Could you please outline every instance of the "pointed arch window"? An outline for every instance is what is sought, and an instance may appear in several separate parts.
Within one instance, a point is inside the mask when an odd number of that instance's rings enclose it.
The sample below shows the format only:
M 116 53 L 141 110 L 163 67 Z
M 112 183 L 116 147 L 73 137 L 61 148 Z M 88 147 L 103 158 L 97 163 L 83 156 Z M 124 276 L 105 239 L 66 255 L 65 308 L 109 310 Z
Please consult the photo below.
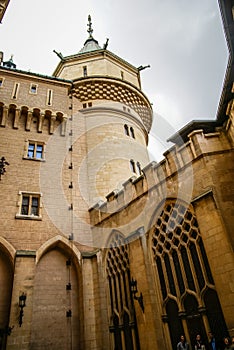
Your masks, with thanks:
M 170 202 L 165 205 L 156 222 L 154 231 L 152 235 L 152 250 L 155 263 L 155 271 L 159 282 L 161 293 L 162 308 L 166 314 L 162 317 L 168 325 L 171 338 L 172 348 L 176 347 L 176 343 L 182 333 L 189 333 L 190 340 L 194 341 L 194 332 L 201 333 L 204 340 L 206 337 L 204 324 L 205 320 L 204 317 L 208 317 L 210 328 L 217 334 L 221 334 L 217 327 L 222 327 L 222 333 L 226 328 L 221 308 L 218 308 L 219 303 L 215 288 L 211 271 L 205 249 L 199 229 L 197 220 L 194 212 L 192 206 L 187 207 L 181 203 Z M 208 298 L 203 298 L 204 293 L 211 285 L 215 294 L 213 303 L 217 306 L 218 312 L 213 316 L 211 307 Z M 187 320 L 186 325 L 187 329 L 182 329 L 182 323 L 179 320 L 181 316 Z
M 130 290 L 130 282 L 131 280 L 129 264 L 129 250 L 128 246 L 125 242 L 124 237 L 118 232 L 114 232 L 108 249 L 106 255 L 106 269 L 110 300 L 110 318 L 109 322 L 110 324 L 109 329 L 112 335 L 114 348 L 120 350 L 124 349 L 133 350 L 139 350 L 139 343 L 133 299 Z

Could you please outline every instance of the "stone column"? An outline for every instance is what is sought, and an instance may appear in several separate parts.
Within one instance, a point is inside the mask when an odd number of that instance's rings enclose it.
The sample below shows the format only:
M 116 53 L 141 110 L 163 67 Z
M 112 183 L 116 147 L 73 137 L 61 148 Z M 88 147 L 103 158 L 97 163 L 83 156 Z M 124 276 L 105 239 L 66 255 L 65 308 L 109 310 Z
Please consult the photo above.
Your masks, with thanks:
M 8 115 L 8 107 L 4 106 L 3 108 L 3 112 L 0 126 L 4 127 L 6 126 L 6 122 Z
M 25 131 L 30 131 L 31 126 L 31 122 L 33 113 L 32 111 L 28 111 L 27 116 L 25 129 L 27 130 Z
M 40 114 L 39 117 L 38 128 L 38 132 L 41 133 L 42 133 L 43 124 L 45 116 L 44 114 Z
M 54 133 L 54 125 L 56 120 L 56 116 L 55 115 L 51 115 L 50 120 L 50 124 L 49 133 L 52 134 Z
M 61 126 L 61 136 L 65 136 L 66 130 L 67 121 L 67 117 L 65 116 L 63 116 L 63 120 Z
M 15 109 L 14 123 L 13 126 L 14 129 L 18 129 L 19 120 L 20 114 L 20 109 Z

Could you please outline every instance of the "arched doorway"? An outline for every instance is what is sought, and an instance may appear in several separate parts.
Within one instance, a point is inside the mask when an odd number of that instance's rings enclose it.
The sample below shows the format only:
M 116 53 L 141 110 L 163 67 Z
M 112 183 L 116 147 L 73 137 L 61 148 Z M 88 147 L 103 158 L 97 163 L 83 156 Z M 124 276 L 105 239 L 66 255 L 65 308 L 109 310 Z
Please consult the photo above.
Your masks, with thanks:
M 52 350 L 63 350 L 82 349 L 82 337 L 81 324 L 83 316 L 81 306 L 81 289 L 79 283 L 79 278 L 76 265 L 70 256 L 62 248 L 56 247 L 44 253 L 37 265 L 34 285 L 33 306 L 32 331 L 30 349 L 35 350 L 49 349 Z
M 14 274 L 12 262 L 10 258 L 3 247 L 0 246 L 0 350 L 4 350 L 6 347 L 6 342 L 7 336 L 9 332 L 9 320 L 11 300 L 13 280 L 13 276 Z

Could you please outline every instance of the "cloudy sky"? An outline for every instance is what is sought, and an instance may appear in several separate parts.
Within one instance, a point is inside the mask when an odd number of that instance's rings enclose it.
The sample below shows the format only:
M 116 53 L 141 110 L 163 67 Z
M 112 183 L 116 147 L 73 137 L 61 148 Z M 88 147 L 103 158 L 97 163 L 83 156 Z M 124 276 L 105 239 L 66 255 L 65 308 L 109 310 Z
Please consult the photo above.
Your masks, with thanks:
M 65 56 L 77 53 L 82 47 L 87 37 L 87 16 L 91 14 L 94 31 L 93 35 L 99 42 L 101 47 L 109 37 L 109 44 L 108 49 L 137 67 L 150 64 L 151 68 L 142 71 L 142 88 L 153 105 L 154 113 L 154 121 L 150 139 L 150 149 L 151 157 L 159 160 L 163 151 L 169 147 L 165 139 L 193 119 L 215 119 L 218 104 L 221 92 L 227 61 L 227 52 L 217 0 L 147 0 L 143 1 L 135 0 L 71 0 L 67 1 L 57 0 L 42 0 L 38 1 L 26 0 L 11 0 L 0 28 L 0 51 L 4 51 L 4 59 L 8 60 L 12 53 L 18 69 L 49 75 L 52 74 L 59 60 L 53 52 L 54 48 Z

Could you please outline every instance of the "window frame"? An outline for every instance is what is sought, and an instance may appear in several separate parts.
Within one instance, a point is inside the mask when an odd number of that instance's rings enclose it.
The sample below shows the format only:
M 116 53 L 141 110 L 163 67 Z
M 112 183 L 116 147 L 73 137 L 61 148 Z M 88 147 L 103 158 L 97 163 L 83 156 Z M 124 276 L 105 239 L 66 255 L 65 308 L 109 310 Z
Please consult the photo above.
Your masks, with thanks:
M 31 83 L 30 86 L 29 93 L 33 95 L 37 95 L 38 89 L 38 84 L 34 83 Z M 34 88 L 32 87 L 35 87 L 35 91 L 31 90 Z
M 30 140 L 26 140 L 25 152 L 24 153 L 23 159 L 39 161 L 45 161 L 45 143 L 40 141 Z M 29 149 L 30 145 L 34 145 L 33 151 L 34 156 L 32 157 L 29 156 Z M 37 148 L 39 147 L 40 145 L 42 148 L 41 155 L 43 156 L 40 158 L 41 157 L 37 157 L 37 153 L 39 152 Z
M 41 198 L 43 193 L 37 192 L 21 191 L 20 190 L 18 194 L 19 198 L 17 205 L 18 207 L 18 211 L 16 214 L 15 218 L 18 219 L 41 220 L 42 220 L 41 211 L 42 206 L 42 202 Z M 23 213 L 22 214 L 23 208 L 23 202 L 24 198 L 28 198 L 28 205 L 24 205 L 28 208 L 27 210 L 27 214 Z M 35 197 L 38 201 L 37 207 L 33 205 L 33 200 Z M 37 211 L 37 215 L 36 215 L 32 212 L 32 208 L 33 208 L 35 207 Z

